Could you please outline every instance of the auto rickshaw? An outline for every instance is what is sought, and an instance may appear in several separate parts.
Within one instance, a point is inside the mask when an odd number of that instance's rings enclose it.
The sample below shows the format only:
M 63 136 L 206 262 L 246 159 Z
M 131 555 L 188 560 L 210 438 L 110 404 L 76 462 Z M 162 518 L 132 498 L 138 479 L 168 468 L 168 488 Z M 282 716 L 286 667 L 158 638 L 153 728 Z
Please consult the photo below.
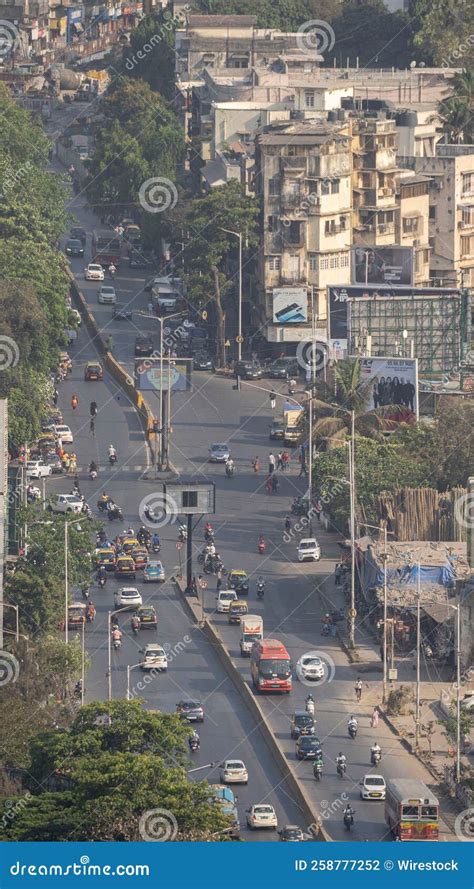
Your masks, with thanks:
M 81 628 L 84 623 L 85 625 L 87 608 L 86 604 L 82 602 L 73 602 L 68 608 L 68 629 Z

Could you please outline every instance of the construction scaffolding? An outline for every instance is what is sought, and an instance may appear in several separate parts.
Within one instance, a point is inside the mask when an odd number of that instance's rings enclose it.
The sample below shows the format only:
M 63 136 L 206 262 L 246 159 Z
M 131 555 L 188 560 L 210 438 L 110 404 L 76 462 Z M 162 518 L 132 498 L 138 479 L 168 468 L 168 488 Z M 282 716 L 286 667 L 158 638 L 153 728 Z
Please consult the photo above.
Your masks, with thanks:
M 414 357 L 418 359 L 420 376 L 428 377 L 432 375 L 447 374 L 459 371 L 470 344 L 470 291 L 440 291 L 436 293 L 422 294 L 414 290 L 408 293 L 398 293 L 394 291 L 388 296 L 375 293 L 348 299 L 348 354 L 369 354 L 373 356 Z

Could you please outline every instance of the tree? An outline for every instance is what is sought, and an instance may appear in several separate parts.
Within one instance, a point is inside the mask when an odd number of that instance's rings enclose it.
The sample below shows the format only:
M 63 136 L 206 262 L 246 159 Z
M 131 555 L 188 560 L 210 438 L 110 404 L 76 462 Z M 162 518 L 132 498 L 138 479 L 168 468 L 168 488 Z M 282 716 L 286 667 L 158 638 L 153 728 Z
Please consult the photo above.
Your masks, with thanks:
M 334 55 L 340 67 L 346 64 L 347 57 L 353 66 L 357 57 L 360 65 L 368 67 L 404 67 L 409 65 L 413 57 L 411 48 L 412 30 L 409 16 L 404 12 L 399 11 L 392 13 L 388 11 L 382 0 L 342 0 L 339 16 L 332 21 L 335 34 L 334 51 L 325 55 L 325 65 L 331 65 Z
M 445 0 L 439 3 L 434 3 L 430 0 L 412 0 L 410 15 L 415 19 L 416 25 L 415 44 L 423 51 L 423 60 L 429 64 L 440 65 L 446 68 L 463 66 L 472 68 L 474 61 L 474 46 L 471 40 L 471 36 L 474 31 L 474 10 L 472 4 L 467 3 L 463 0 Z
M 223 361 L 224 327 L 222 301 L 232 291 L 237 292 L 238 266 L 231 271 L 229 257 L 238 257 L 238 239 L 228 232 L 241 232 L 243 237 L 243 269 L 251 262 L 253 248 L 257 245 L 257 220 L 258 210 L 255 200 L 245 194 L 241 184 L 231 180 L 227 185 L 213 189 L 211 193 L 192 202 L 185 217 L 185 224 L 189 232 L 190 240 L 185 249 L 187 271 L 188 295 L 191 302 L 198 308 L 204 308 L 211 304 L 215 315 L 217 338 L 220 352 L 217 356 L 219 363 Z
M 378 523 L 375 505 L 377 496 L 384 491 L 390 491 L 400 486 L 419 486 L 427 484 L 426 472 L 421 464 L 409 462 L 402 447 L 386 442 L 380 442 L 359 436 L 356 438 L 355 459 L 356 493 L 357 505 L 365 521 L 374 524 Z M 347 449 L 341 445 L 320 454 L 315 464 L 314 474 L 315 486 L 320 494 L 325 510 L 331 517 L 337 527 L 344 532 L 346 530 L 349 513 L 348 456 Z
M 474 404 L 468 400 L 454 402 L 448 397 L 440 401 L 434 425 L 427 426 L 423 423 L 400 427 L 391 440 L 402 448 L 408 461 L 415 462 L 424 467 L 429 484 L 441 491 L 457 486 L 466 487 L 474 462 Z
M 186 775 L 188 726 L 175 715 L 146 711 L 139 701 L 90 704 L 82 708 L 68 731 L 39 734 L 32 742 L 28 782 L 36 796 L 30 805 L 21 810 L 7 829 L 9 839 L 37 841 L 58 840 L 136 841 L 153 835 L 153 814 L 155 809 L 163 810 L 170 839 L 198 839 L 221 833 L 229 824 L 218 807 L 209 802 L 209 784 L 189 782 Z M 55 775 L 56 793 L 49 793 L 50 775 Z
M 184 20 L 179 14 L 171 18 L 167 10 L 161 10 L 142 19 L 139 24 L 130 34 L 130 43 L 123 48 L 122 70 L 125 75 L 134 79 L 140 79 L 147 82 L 152 89 L 158 92 L 170 102 L 174 97 L 174 70 L 175 64 L 174 41 L 174 31 L 181 26 Z
M 96 137 L 96 148 L 93 158 L 87 162 L 90 177 L 86 190 L 88 202 L 103 220 L 110 213 L 117 218 L 124 212 L 128 214 L 137 207 L 138 193 L 141 185 L 149 176 L 149 166 L 143 154 L 137 139 L 129 134 L 118 122 L 114 121 L 110 127 L 105 127 L 99 130 Z
M 474 105 L 474 58 L 473 67 L 455 75 L 451 81 L 451 94 L 439 104 L 438 109 L 450 142 L 464 142 L 469 144 L 474 141 L 474 123 L 473 119 Z

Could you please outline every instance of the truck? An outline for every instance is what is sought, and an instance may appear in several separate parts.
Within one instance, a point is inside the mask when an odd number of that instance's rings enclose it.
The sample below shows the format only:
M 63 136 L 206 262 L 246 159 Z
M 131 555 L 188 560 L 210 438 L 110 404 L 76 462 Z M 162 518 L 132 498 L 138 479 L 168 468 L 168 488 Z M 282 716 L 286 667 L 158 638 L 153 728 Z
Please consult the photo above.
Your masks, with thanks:
M 300 405 L 288 402 L 285 402 L 283 411 L 284 441 L 286 445 L 295 446 L 299 441 L 301 437 L 300 420 L 304 413 L 304 408 Z
M 247 614 L 247 615 L 241 617 L 240 624 L 241 628 L 240 649 L 242 657 L 250 656 L 253 644 L 263 638 L 263 619 L 258 615 Z

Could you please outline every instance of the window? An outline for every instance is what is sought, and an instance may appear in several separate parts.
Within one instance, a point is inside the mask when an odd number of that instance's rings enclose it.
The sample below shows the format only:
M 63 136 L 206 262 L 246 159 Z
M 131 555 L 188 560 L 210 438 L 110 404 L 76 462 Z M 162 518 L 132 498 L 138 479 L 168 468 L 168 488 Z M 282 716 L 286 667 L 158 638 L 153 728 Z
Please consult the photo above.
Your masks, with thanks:
M 461 238 L 461 256 L 468 256 L 473 255 L 474 251 L 474 236 L 465 236 Z
M 278 196 L 280 193 L 280 179 L 277 175 L 269 180 L 269 196 Z
M 288 230 L 288 243 L 298 245 L 300 242 L 301 231 L 301 227 L 302 223 L 298 221 L 291 221 Z
M 418 819 L 419 813 L 419 807 L 416 805 L 402 805 L 402 818 L 409 818 Z
M 309 263 L 309 267 L 310 271 L 314 271 L 314 272 L 318 271 L 318 255 L 313 253 L 309 253 L 308 255 Z
M 279 256 L 270 256 L 268 259 L 268 266 L 270 271 L 278 271 L 280 270 L 281 262 L 281 257 Z
M 245 54 L 241 56 L 232 56 L 228 59 L 227 64 L 227 68 L 239 69 L 243 69 L 248 68 L 249 64 L 249 58 Z
M 196 508 L 198 504 L 198 491 L 182 491 L 182 504 L 183 508 Z
M 321 182 L 321 195 L 326 195 L 330 194 L 330 184 L 329 180 L 326 179 Z
M 329 257 L 327 256 L 322 256 L 320 259 L 320 268 L 321 270 L 325 270 L 329 269 Z
M 331 192 L 334 194 L 338 194 L 340 189 L 340 181 L 339 179 L 335 179 L 331 181 Z
M 339 226 L 341 231 L 345 230 L 346 228 L 346 217 L 344 216 L 340 216 L 339 219 Z
M 430 205 L 429 208 L 429 219 L 431 220 L 435 220 L 436 218 L 436 205 Z
M 329 264 L 331 269 L 338 268 L 339 266 L 339 258 L 338 254 L 334 254 L 330 256 L 330 260 Z
M 462 196 L 466 196 L 470 195 L 474 193 L 474 173 L 467 173 L 462 175 Z
M 419 217 L 404 217 L 402 221 L 403 221 L 403 234 L 416 234 L 418 231 Z
M 279 217 L 275 215 L 269 215 L 267 218 L 267 225 L 268 231 L 273 233 L 274 232 L 278 231 L 278 227 Z
M 345 268 L 349 267 L 350 263 L 350 257 L 348 253 L 346 253 L 341 255 L 341 268 Z
M 474 206 L 462 207 L 461 222 L 462 227 L 466 227 L 474 225 Z
M 307 108 L 314 108 L 315 104 L 315 96 L 314 91 L 305 91 L 305 104 Z

